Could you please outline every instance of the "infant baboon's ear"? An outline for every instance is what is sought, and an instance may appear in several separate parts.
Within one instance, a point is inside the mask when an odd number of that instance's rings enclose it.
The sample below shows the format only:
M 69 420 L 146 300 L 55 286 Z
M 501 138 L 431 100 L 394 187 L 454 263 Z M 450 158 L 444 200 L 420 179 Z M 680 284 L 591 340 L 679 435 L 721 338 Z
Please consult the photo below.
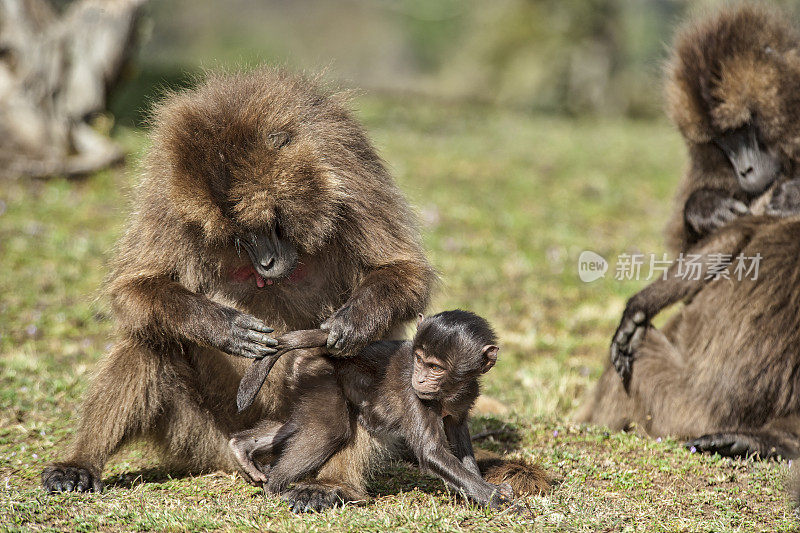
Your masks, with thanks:
M 483 361 L 481 369 L 481 372 L 484 373 L 488 372 L 496 363 L 499 349 L 497 345 L 487 345 L 482 348 Z
M 418 328 L 420 324 L 424 319 L 425 318 L 423 314 L 423 313 L 419 313 L 417 316 L 417 326 Z

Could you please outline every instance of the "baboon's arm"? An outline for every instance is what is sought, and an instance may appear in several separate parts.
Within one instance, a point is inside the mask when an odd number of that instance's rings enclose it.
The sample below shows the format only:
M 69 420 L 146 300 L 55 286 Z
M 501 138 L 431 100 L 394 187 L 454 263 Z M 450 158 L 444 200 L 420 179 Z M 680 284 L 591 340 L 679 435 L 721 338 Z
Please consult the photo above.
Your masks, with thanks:
M 421 467 L 437 475 L 446 483 L 471 500 L 481 505 L 496 508 L 509 502 L 514 493 L 509 484 L 496 485 L 486 482 L 479 473 L 464 465 L 451 450 L 438 422 L 412 409 L 406 416 L 403 423 L 406 428 L 405 433 L 406 440 L 413 449 Z
M 739 253 L 749 241 L 761 220 L 760 216 L 750 218 L 723 228 L 699 243 L 683 256 L 693 255 L 699 265 L 699 272 L 688 277 L 684 271 L 686 265 L 676 261 L 671 265 L 665 276 L 656 280 L 629 299 L 619 325 L 612 339 L 610 350 L 611 360 L 617 371 L 626 383 L 629 380 L 634 351 L 641 345 L 652 318 L 665 308 L 692 295 L 701 289 L 709 280 L 709 273 L 726 265 L 718 255 L 733 257 Z
M 419 258 L 400 260 L 373 268 L 356 287 L 348 301 L 320 326 L 329 331 L 327 347 L 335 353 L 351 355 L 370 342 L 379 339 L 386 334 L 393 325 L 409 320 L 426 309 L 436 275 L 420 253 Z
M 476 474 L 481 475 L 471 442 L 471 438 L 466 418 L 460 421 L 456 420 L 453 416 L 446 416 L 443 422 L 445 433 L 451 449 L 453 453 L 466 469 Z
M 257 318 L 213 301 L 204 295 L 195 293 L 164 275 L 133 277 L 129 279 L 115 279 L 112 294 L 112 304 L 119 319 L 118 323 L 122 329 L 132 336 L 151 341 L 185 340 L 216 348 L 233 355 L 252 358 L 260 358 L 275 352 L 277 341 L 268 336 L 273 330 Z

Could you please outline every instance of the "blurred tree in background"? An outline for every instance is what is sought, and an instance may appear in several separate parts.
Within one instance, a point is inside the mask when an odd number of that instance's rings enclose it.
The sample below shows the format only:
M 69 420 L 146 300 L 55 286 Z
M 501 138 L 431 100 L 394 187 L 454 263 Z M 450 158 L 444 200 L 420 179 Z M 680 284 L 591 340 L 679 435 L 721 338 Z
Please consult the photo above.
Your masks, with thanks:
M 114 101 L 114 109 L 123 122 L 139 123 L 146 100 L 158 92 L 158 87 L 180 85 L 202 68 L 244 65 L 266 62 L 313 70 L 327 69 L 327 77 L 375 92 L 386 91 L 448 99 L 465 99 L 507 105 L 522 109 L 575 114 L 595 113 L 617 115 L 658 116 L 661 109 L 661 68 L 675 27 L 687 16 L 721 4 L 724 0 L 348 0 L 337 1 L 317 0 L 153 0 L 149 9 L 149 20 L 138 64 L 138 79 Z M 796 17 L 800 0 L 777 1 Z

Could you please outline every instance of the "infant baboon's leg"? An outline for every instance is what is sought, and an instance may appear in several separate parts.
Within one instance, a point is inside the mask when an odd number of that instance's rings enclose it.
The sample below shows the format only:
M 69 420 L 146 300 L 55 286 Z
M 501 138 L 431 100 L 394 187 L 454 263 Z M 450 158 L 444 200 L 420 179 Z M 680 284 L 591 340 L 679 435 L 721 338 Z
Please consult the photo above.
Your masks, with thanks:
M 235 433 L 229 441 L 229 445 L 239 465 L 246 474 L 256 483 L 266 483 L 269 467 L 255 463 L 254 454 L 271 454 L 275 448 L 280 446 L 292 433 L 284 423 L 266 420 L 251 429 Z M 285 429 L 281 433 L 281 428 Z
M 289 435 L 282 444 L 279 456 L 271 468 L 267 487 L 271 492 L 283 493 L 291 483 L 301 480 L 321 469 L 332 456 L 349 444 L 353 437 L 353 425 L 347 403 L 334 376 L 320 381 L 305 391 L 302 399 L 292 414 L 291 420 L 286 424 Z M 336 484 L 346 482 L 346 479 L 337 478 L 330 480 Z M 360 465 L 347 465 L 344 471 L 348 471 Z M 295 504 L 288 495 L 291 505 Z M 303 508 L 298 510 L 312 510 Z

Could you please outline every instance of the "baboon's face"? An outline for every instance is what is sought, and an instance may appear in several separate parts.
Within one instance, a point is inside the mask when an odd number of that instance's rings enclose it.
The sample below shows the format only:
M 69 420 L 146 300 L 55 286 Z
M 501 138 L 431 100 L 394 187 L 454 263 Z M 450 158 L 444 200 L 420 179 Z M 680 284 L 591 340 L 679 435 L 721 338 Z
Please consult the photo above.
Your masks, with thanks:
M 427 319 L 420 315 L 412 347 L 413 360 L 412 387 L 418 398 L 425 400 L 450 400 L 459 397 L 465 385 L 493 367 L 497 359 L 498 347 L 492 344 L 485 344 L 478 335 L 471 332 L 465 324 L 443 324 L 441 319 L 436 316 Z
M 341 177 L 369 171 L 374 154 L 362 130 L 342 106 L 304 80 L 284 77 L 274 73 L 255 72 L 211 79 L 194 91 L 175 96 L 161 107 L 154 136 L 156 145 L 164 154 L 167 162 L 160 164 L 170 169 L 168 187 L 173 203 L 189 223 L 200 226 L 207 242 L 245 251 L 252 264 L 259 286 L 290 276 L 298 264 L 298 256 L 315 254 L 336 235 L 348 197 Z
M 741 189 L 750 194 L 758 194 L 767 189 L 777 178 L 781 170 L 780 154 L 774 144 L 770 145 L 765 144 L 757 126 L 751 122 L 739 128 L 723 132 L 716 136 L 713 141 L 725 154 L 731 165 Z
M 724 152 L 743 190 L 756 194 L 770 185 L 782 168 L 800 156 L 800 45 L 797 36 L 785 20 L 752 7 L 742 7 L 731 12 L 725 11 L 715 19 L 690 26 L 678 37 L 669 67 L 666 88 L 668 113 L 688 142 L 697 145 L 712 145 Z

